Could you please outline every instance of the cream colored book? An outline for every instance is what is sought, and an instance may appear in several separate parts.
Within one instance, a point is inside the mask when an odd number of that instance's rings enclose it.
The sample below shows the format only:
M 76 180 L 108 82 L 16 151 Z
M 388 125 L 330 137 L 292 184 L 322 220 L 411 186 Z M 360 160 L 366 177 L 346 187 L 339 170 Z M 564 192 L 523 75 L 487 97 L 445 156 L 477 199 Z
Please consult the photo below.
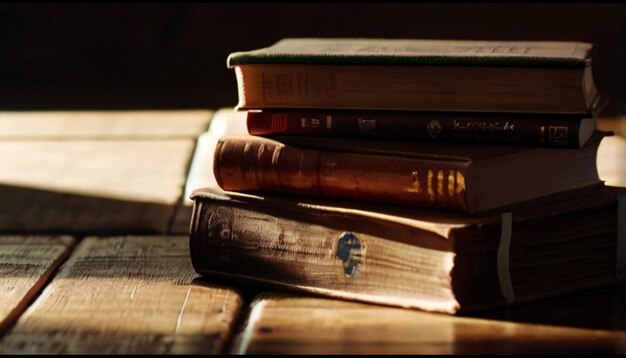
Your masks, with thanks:
M 228 66 L 234 68 L 238 83 L 239 109 L 289 108 L 314 108 L 510 112 L 575 113 L 593 113 L 601 98 L 593 80 L 592 58 L 597 46 L 591 43 L 577 42 L 478 41 L 461 40 L 288 38 L 266 48 L 232 53 L 228 58 Z

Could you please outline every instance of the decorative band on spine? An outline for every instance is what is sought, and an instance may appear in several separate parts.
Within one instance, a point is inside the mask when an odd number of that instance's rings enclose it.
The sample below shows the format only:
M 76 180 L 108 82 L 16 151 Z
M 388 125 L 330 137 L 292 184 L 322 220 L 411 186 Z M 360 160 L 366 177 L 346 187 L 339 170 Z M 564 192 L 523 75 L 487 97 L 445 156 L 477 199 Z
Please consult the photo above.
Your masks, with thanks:
M 617 271 L 616 273 L 617 281 L 622 281 L 626 280 L 626 190 L 620 190 L 618 197 L 618 217 L 617 240 Z
M 512 227 L 512 212 L 509 212 L 501 214 L 501 235 L 499 244 L 497 257 L 498 275 L 501 291 L 507 302 L 510 305 L 515 302 L 515 297 L 509 269 L 510 246 Z

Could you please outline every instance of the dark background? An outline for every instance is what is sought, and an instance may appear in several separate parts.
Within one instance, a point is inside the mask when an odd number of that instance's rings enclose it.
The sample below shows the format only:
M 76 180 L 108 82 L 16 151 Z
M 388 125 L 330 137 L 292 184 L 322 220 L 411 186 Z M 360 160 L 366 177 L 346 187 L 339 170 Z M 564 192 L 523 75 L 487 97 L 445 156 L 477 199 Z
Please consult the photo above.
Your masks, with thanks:
M 624 85 L 625 5 L 617 3 L 592 4 L 578 3 L 528 4 L 410 3 L 354 3 L 244 4 L 195 3 L 191 4 L 0 4 L 0 109 L 43 109 L 212 108 L 234 106 L 237 100 L 234 71 L 225 68 L 228 53 L 265 47 L 284 37 L 350 37 L 527 40 L 566 40 L 595 42 L 600 46 L 593 63 L 597 87 L 614 98 L 610 110 L 623 112 Z

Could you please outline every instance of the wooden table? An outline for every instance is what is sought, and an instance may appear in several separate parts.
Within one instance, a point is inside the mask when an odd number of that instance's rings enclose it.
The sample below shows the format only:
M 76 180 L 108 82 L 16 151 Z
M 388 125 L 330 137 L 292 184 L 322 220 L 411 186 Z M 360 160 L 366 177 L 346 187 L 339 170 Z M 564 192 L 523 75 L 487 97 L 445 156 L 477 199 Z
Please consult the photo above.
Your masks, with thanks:
M 619 285 L 462 317 L 268 291 L 253 287 L 233 287 L 230 282 L 210 281 L 197 275 L 190 264 L 187 232 L 191 203 L 187 198 L 191 188 L 213 184 L 206 149 L 216 140 L 216 132 L 208 133 L 209 123 L 236 126 L 224 119 L 233 115 L 225 110 L 214 113 L 210 111 L 0 113 L 0 353 L 112 353 L 150 354 L 203 353 L 430 353 L 626 353 L 626 288 Z M 619 185 L 625 174 L 626 140 L 618 138 L 610 143 L 620 154 L 601 148 L 607 163 L 600 173 Z M 241 126 L 227 130 L 241 131 Z

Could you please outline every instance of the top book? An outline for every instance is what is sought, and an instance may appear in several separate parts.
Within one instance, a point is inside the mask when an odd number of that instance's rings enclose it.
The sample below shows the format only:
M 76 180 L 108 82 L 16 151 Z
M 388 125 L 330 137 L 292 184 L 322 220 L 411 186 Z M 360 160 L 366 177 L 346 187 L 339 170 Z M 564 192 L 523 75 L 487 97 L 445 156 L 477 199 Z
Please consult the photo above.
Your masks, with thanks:
M 251 51 L 230 53 L 227 62 L 228 67 L 235 69 L 238 83 L 239 101 L 237 109 L 293 108 L 382 109 L 395 110 L 474 111 L 544 113 L 593 113 L 600 97 L 593 79 L 591 59 L 596 48 L 595 44 L 578 42 L 484 41 L 391 39 L 316 39 L 294 38 L 282 40 L 269 47 Z

